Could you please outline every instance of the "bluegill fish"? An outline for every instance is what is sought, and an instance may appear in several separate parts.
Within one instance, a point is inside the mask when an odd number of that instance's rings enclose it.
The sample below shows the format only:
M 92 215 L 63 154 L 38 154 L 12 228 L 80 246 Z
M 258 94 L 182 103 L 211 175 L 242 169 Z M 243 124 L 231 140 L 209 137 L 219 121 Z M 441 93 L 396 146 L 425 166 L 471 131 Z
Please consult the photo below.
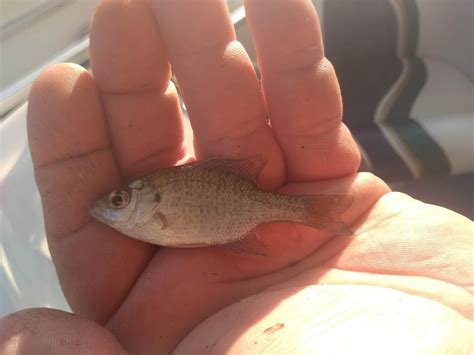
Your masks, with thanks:
M 260 159 L 232 160 L 211 159 L 211 160 L 162 169 L 132 181 L 96 201 L 90 212 L 93 217 L 130 237 L 158 245 L 174 247 L 197 247 L 215 245 L 226 245 L 257 254 L 259 253 L 241 241 L 250 239 L 256 226 L 277 221 L 288 221 L 306 224 L 318 229 L 328 229 L 336 233 L 345 233 L 348 229 L 340 220 L 340 214 L 346 210 L 352 201 L 352 196 L 344 194 L 335 194 L 304 196 L 293 196 L 260 190 L 255 184 L 264 165 Z

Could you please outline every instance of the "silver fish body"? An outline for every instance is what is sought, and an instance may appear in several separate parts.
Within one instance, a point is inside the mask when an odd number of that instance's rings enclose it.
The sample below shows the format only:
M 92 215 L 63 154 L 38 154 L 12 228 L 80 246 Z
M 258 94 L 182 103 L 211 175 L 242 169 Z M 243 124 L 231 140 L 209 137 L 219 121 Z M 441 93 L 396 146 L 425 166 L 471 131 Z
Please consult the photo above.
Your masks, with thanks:
M 339 218 L 340 214 L 347 208 L 351 200 L 350 196 L 341 194 L 306 196 L 292 196 L 262 191 L 254 184 L 264 164 L 257 160 L 211 160 L 203 162 L 162 169 L 131 182 L 127 185 L 98 200 L 90 212 L 92 216 L 131 237 L 158 245 L 176 247 L 194 247 L 234 243 L 249 235 L 257 225 L 277 221 L 288 221 L 307 224 L 319 229 L 331 229 L 338 233 L 344 227 Z

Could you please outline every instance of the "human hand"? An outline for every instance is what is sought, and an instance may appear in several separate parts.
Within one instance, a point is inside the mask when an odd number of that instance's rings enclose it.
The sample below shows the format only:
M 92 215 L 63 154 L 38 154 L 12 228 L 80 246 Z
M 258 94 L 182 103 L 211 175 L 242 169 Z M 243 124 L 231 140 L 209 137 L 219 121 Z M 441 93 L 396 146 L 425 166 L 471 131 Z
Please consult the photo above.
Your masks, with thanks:
M 394 194 L 380 180 L 368 174 L 356 174 L 360 156 L 347 128 L 341 122 L 341 103 L 337 80 L 329 62 L 323 56 L 319 27 L 310 1 L 271 1 L 247 1 L 247 13 L 257 49 L 263 79 L 262 92 L 248 57 L 236 40 L 223 2 L 152 1 L 153 10 L 143 1 L 104 1 L 97 10 L 91 32 L 91 61 L 94 77 L 75 65 L 61 65 L 50 68 L 35 83 L 29 102 L 28 128 L 37 181 L 42 197 L 49 245 L 63 290 L 73 311 L 85 319 L 54 311 L 30 310 L 5 319 L 3 328 L 29 339 L 23 343 L 35 347 L 44 339 L 8 326 L 38 323 L 37 332 L 52 335 L 46 338 L 66 348 L 71 343 L 114 354 L 121 346 L 133 353 L 168 353 L 179 344 L 177 352 L 192 353 L 229 350 L 260 353 L 272 340 L 274 353 L 300 352 L 302 334 L 307 341 L 303 344 L 321 351 L 356 342 L 367 350 L 372 344 L 366 334 L 378 329 L 377 340 L 403 342 L 432 336 L 433 328 L 444 337 L 441 346 L 459 346 L 462 342 L 472 298 L 469 242 L 470 222 L 453 213 Z M 261 187 L 291 194 L 342 192 L 354 195 L 354 202 L 341 218 L 355 230 L 355 236 L 336 236 L 301 225 L 282 223 L 259 227 L 259 234 L 269 251 L 269 256 L 263 257 L 228 252 L 219 247 L 195 249 L 160 248 L 133 240 L 88 217 L 87 211 L 93 200 L 123 181 L 164 166 L 174 165 L 186 156 L 178 99 L 170 78 L 170 60 L 177 75 L 193 127 L 196 159 L 217 155 L 238 158 L 259 155 L 268 162 L 260 180 Z M 433 226 L 433 215 L 445 220 Z M 265 125 L 266 109 L 273 127 Z M 434 322 L 431 329 L 424 328 L 427 322 Z M 445 322 L 456 325 L 447 330 Z

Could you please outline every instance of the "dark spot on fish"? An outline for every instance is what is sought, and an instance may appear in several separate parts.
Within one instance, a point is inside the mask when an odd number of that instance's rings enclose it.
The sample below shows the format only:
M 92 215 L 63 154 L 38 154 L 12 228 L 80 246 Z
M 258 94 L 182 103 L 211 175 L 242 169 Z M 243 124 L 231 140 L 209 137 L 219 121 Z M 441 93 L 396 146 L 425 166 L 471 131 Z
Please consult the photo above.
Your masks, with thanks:
M 301 148 L 302 149 L 304 149 L 306 147 L 302 145 Z
M 214 276 L 218 276 L 218 273 L 214 272 L 211 274 Z
M 130 122 L 128 125 L 129 128 L 132 128 L 132 124 Z
M 252 342 L 256 345 L 258 344 L 258 341 L 256 341 Z
M 242 146 L 238 145 L 236 146 L 239 148 Z
M 273 334 L 274 332 L 279 330 L 285 327 L 285 324 L 283 323 L 276 323 L 276 324 L 268 328 L 263 331 L 264 334 Z
M 161 200 L 161 195 L 158 193 L 156 193 L 155 196 L 155 201 L 159 203 Z

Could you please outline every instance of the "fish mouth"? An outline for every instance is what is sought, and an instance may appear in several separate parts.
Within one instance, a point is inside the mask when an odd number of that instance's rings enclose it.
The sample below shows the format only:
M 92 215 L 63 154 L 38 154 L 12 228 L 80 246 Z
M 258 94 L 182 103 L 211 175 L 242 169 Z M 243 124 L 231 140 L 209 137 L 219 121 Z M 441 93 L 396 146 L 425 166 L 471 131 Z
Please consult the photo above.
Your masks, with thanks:
M 101 222 L 106 223 L 106 222 L 102 216 L 103 209 L 96 203 L 95 203 L 88 211 L 91 216 L 95 219 Z
M 96 220 L 107 225 L 113 227 L 111 228 L 118 229 L 123 228 L 123 227 L 128 225 L 128 218 L 126 221 L 120 220 L 111 219 L 111 216 L 109 216 L 108 211 L 109 209 L 103 205 L 99 202 L 95 202 L 93 206 L 88 211 L 90 215 L 91 216 Z

